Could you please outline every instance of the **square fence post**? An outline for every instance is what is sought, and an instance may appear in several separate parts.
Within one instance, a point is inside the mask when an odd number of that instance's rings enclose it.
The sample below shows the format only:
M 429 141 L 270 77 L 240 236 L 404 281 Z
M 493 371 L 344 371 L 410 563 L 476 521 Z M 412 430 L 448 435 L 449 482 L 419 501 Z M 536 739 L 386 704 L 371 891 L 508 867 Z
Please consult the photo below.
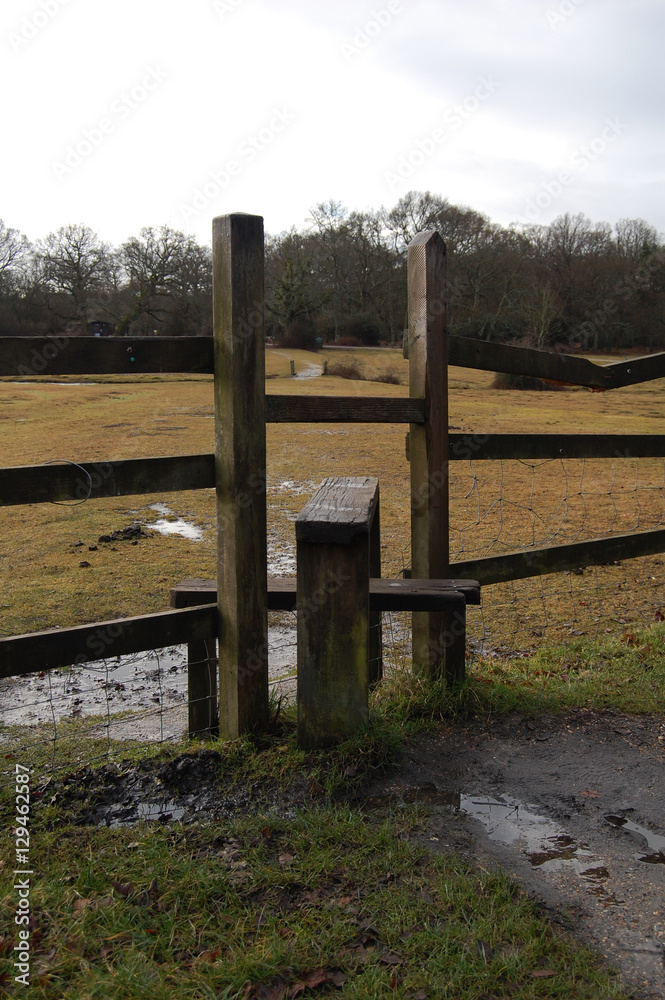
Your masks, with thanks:
M 433 230 L 415 235 L 408 248 L 409 370 L 410 396 L 425 399 L 425 423 L 410 425 L 409 440 L 411 480 L 411 546 L 412 574 L 414 578 L 440 580 L 450 577 L 449 558 L 448 408 L 446 300 L 446 250 L 440 235 Z M 433 679 L 443 674 L 451 680 L 459 678 L 459 669 L 454 665 L 449 675 L 446 663 L 447 633 L 446 617 L 443 612 L 414 612 L 413 617 L 413 670 Z
M 378 500 L 378 479 L 341 477 L 326 480 L 298 516 L 296 522 L 297 556 L 297 613 L 298 669 L 297 675 L 298 745 L 304 748 L 326 747 L 356 733 L 368 724 L 370 531 Z
M 234 213 L 213 219 L 213 305 L 214 331 L 215 457 L 217 499 L 220 735 L 231 739 L 246 731 L 266 729 L 268 718 L 267 566 L 264 293 L 264 241 L 262 217 Z

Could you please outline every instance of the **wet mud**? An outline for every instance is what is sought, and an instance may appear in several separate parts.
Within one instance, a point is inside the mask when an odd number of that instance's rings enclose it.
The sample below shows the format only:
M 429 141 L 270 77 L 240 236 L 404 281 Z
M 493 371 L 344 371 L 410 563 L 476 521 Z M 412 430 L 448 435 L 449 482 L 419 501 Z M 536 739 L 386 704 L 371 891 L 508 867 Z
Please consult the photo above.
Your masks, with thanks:
M 424 824 L 413 837 L 434 852 L 456 851 L 485 867 L 501 866 L 533 896 L 547 915 L 599 951 L 635 997 L 665 997 L 665 717 L 626 717 L 615 712 L 579 711 L 533 721 L 516 714 L 499 720 L 446 728 L 407 747 L 395 766 L 355 793 L 350 802 L 376 817 L 388 810 L 418 802 L 426 807 Z M 286 792 L 278 787 L 231 785 L 224 776 L 221 755 L 206 749 L 161 763 L 149 758 L 140 764 L 108 764 L 98 769 L 86 768 L 43 784 L 38 793 L 72 823 L 118 826 L 145 819 L 163 823 L 223 820 L 249 812 L 275 812 L 286 818 L 322 799 L 314 795 L 303 777 Z
M 434 852 L 454 850 L 486 866 L 499 865 L 514 876 L 553 918 L 576 932 L 618 969 L 625 985 L 641 997 L 665 997 L 665 719 L 661 717 L 626 717 L 616 712 L 578 711 L 533 722 L 516 715 L 488 724 L 476 723 L 423 739 L 404 752 L 395 771 L 376 780 L 363 793 L 364 808 L 379 809 L 386 803 L 421 801 L 430 805 L 428 826 L 418 837 Z

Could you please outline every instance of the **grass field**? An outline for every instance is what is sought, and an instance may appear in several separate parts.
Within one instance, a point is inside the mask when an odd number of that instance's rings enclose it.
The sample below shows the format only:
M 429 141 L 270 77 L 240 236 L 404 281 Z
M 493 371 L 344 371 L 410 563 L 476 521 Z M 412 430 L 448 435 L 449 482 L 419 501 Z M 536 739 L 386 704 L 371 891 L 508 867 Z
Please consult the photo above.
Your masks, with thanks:
M 566 931 L 549 923 L 510 880 L 447 855 L 437 857 L 407 841 L 425 824 L 425 806 L 390 809 L 383 819 L 330 803 L 301 811 L 290 820 L 266 814 L 227 823 L 99 829 L 75 826 L 46 789 L 33 806 L 33 966 L 32 984 L 13 993 L 28 998 L 275 998 L 337 991 L 348 997 L 459 998 L 624 998 L 616 980 Z M 328 795 L 341 794 L 391 759 L 405 738 L 477 713 L 488 717 L 517 708 L 530 717 L 579 705 L 643 712 L 665 710 L 665 623 L 658 624 L 660 560 L 650 559 L 557 579 L 488 589 L 473 628 L 506 654 L 542 643 L 535 655 L 490 656 L 477 646 L 468 687 L 453 693 L 410 677 L 407 660 L 372 695 L 372 726 L 358 739 L 324 754 L 305 754 L 296 748 L 292 709 L 283 714 L 281 727 L 263 739 L 218 743 L 226 782 L 287 789 L 294 780 Z M 186 576 L 215 576 L 215 535 L 213 491 L 107 499 L 75 506 L 39 505 L 0 509 L 0 629 L 6 635 L 166 609 L 170 587 Z M 119 459 L 213 451 L 212 379 L 171 377 L 100 381 L 90 385 L 0 382 L 0 450 L 2 465 Z M 455 526 L 452 543 L 465 552 L 499 551 L 542 540 L 663 522 L 662 465 L 641 462 L 637 509 L 633 472 L 587 462 L 580 490 L 578 463 L 552 463 L 533 469 L 506 462 L 501 470 L 454 465 L 451 485 Z M 381 482 L 383 575 L 396 575 L 409 563 L 408 476 L 403 426 L 268 425 L 269 544 L 273 559 L 294 552 L 294 517 L 318 482 L 329 475 L 377 475 Z M 657 433 L 663 431 L 663 384 L 657 383 L 603 395 L 587 392 L 520 393 L 489 390 L 492 374 L 451 369 L 450 425 L 474 433 L 505 431 Z M 407 386 L 326 378 L 290 380 L 289 359 L 299 368 L 343 354 L 269 351 L 267 392 L 404 396 Z M 20 758 L 42 773 L 55 755 L 59 774 L 104 753 L 128 767 L 146 748 L 90 740 L 81 724 L 71 721 L 68 737 L 49 746 L 49 733 Z M 140 520 L 148 525 L 163 515 L 149 506 L 160 502 L 204 530 L 201 542 L 153 534 L 137 543 L 97 544 L 98 537 Z M 1 871 L 0 962 L 11 961 L 15 893 Z M 407 364 L 398 352 L 350 351 L 370 376 L 389 368 L 406 378 Z M 7 782 L 0 792 L 2 827 L 11 827 L 12 793 Z M 605 616 L 591 628 L 589 601 L 600 594 L 607 603 Z M 148 750 L 159 761 L 182 751 L 183 745 Z M 7 733 L 18 754 L 22 741 L 19 729 Z M 13 991 L 8 975 L 0 971 L 0 990 Z M 506 500 L 498 517 L 496 499 L 502 490 Z
M 188 576 L 215 576 L 214 496 L 212 491 L 106 499 L 77 506 L 37 505 L 0 510 L 0 577 L 5 597 L 0 608 L 0 632 L 8 634 L 166 609 L 169 587 Z M 542 544 L 554 544 L 609 532 L 654 527 L 664 522 L 665 466 L 661 460 L 572 461 L 539 463 L 453 462 L 451 474 L 451 557 L 468 558 Z M 0 451 L 3 466 L 56 461 L 98 461 L 213 451 L 213 382 L 207 377 L 152 376 L 82 385 L 0 381 Z M 269 541 L 273 558 L 294 551 L 293 517 L 322 478 L 332 475 L 376 475 L 381 482 L 383 575 L 397 575 L 409 562 L 409 470 L 405 454 L 405 427 L 393 425 L 273 425 L 268 425 L 268 491 Z M 550 628 L 556 638 L 569 638 L 572 632 L 592 634 L 604 603 L 627 622 L 658 615 L 662 560 L 651 557 L 625 567 L 598 568 L 578 577 L 547 577 L 543 585 L 530 581 L 486 590 L 482 615 L 472 615 L 471 633 L 496 650 L 527 649 L 537 644 L 538 632 Z M 659 433 L 664 428 L 663 381 L 603 394 L 582 390 L 539 393 L 489 390 L 492 373 L 450 369 L 450 429 L 472 433 L 528 431 L 606 433 Z M 396 396 L 407 394 L 408 364 L 398 351 L 329 351 L 318 354 L 270 349 L 267 353 L 267 393 Z M 158 501 L 204 530 L 201 543 L 154 535 L 133 547 L 127 544 L 87 551 L 100 537 L 139 519 L 149 525 L 162 515 L 149 507 Z M 386 370 L 402 375 L 403 385 L 325 377 L 308 380 L 290 379 L 290 359 L 299 371 L 326 358 L 338 362 L 346 356 L 372 377 Z M 521 601 L 524 613 L 514 614 Z

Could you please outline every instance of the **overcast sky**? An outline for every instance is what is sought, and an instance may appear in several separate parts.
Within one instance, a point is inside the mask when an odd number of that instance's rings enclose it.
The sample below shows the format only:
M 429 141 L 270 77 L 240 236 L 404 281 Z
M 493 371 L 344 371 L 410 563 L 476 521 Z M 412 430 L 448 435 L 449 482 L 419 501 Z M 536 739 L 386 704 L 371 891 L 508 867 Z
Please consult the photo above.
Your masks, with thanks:
M 496 222 L 548 222 L 564 212 L 583 212 L 595 221 L 642 217 L 665 232 L 665 139 L 662 72 L 665 6 L 657 0 L 445 0 L 143 0 L 4 0 L 0 12 L 3 153 L 0 168 L 0 218 L 35 239 L 67 223 L 84 222 L 116 244 L 145 226 L 168 224 L 209 242 L 212 217 L 237 210 L 263 215 L 267 233 L 303 226 L 312 206 L 330 198 L 356 209 L 391 207 L 407 190 L 430 191 L 484 213 Z

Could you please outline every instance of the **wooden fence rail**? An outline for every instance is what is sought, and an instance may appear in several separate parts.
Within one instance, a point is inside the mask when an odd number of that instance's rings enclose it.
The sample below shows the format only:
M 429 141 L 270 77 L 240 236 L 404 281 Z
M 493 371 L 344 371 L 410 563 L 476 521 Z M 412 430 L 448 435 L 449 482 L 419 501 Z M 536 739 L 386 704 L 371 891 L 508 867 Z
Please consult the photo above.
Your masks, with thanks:
M 85 499 L 215 488 L 215 455 L 209 454 L 132 459 L 116 459 L 0 468 L 0 506 L 54 502 L 78 501 Z M 467 434 L 449 433 L 449 461 L 520 460 L 624 458 L 628 459 L 665 457 L 665 435 L 505 434 Z
M 0 376 L 20 376 L 24 377 L 70 375 L 172 373 L 214 373 L 213 339 L 209 337 L 176 337 L 110 338 L 53 336 L 49 337 L 1 337 Z M 603 365 L 575 355 L 563 355 L 469 338 L 449 336 L 448 341 L 448 363 L 457 366 L 502 373 L 528 376 L 601 390 L 618 388 L 665 377 L 665 352 Z M 253 329 L 248 321 L 244 333 Z M 258 311 L 253 307 L 250 316 Z

